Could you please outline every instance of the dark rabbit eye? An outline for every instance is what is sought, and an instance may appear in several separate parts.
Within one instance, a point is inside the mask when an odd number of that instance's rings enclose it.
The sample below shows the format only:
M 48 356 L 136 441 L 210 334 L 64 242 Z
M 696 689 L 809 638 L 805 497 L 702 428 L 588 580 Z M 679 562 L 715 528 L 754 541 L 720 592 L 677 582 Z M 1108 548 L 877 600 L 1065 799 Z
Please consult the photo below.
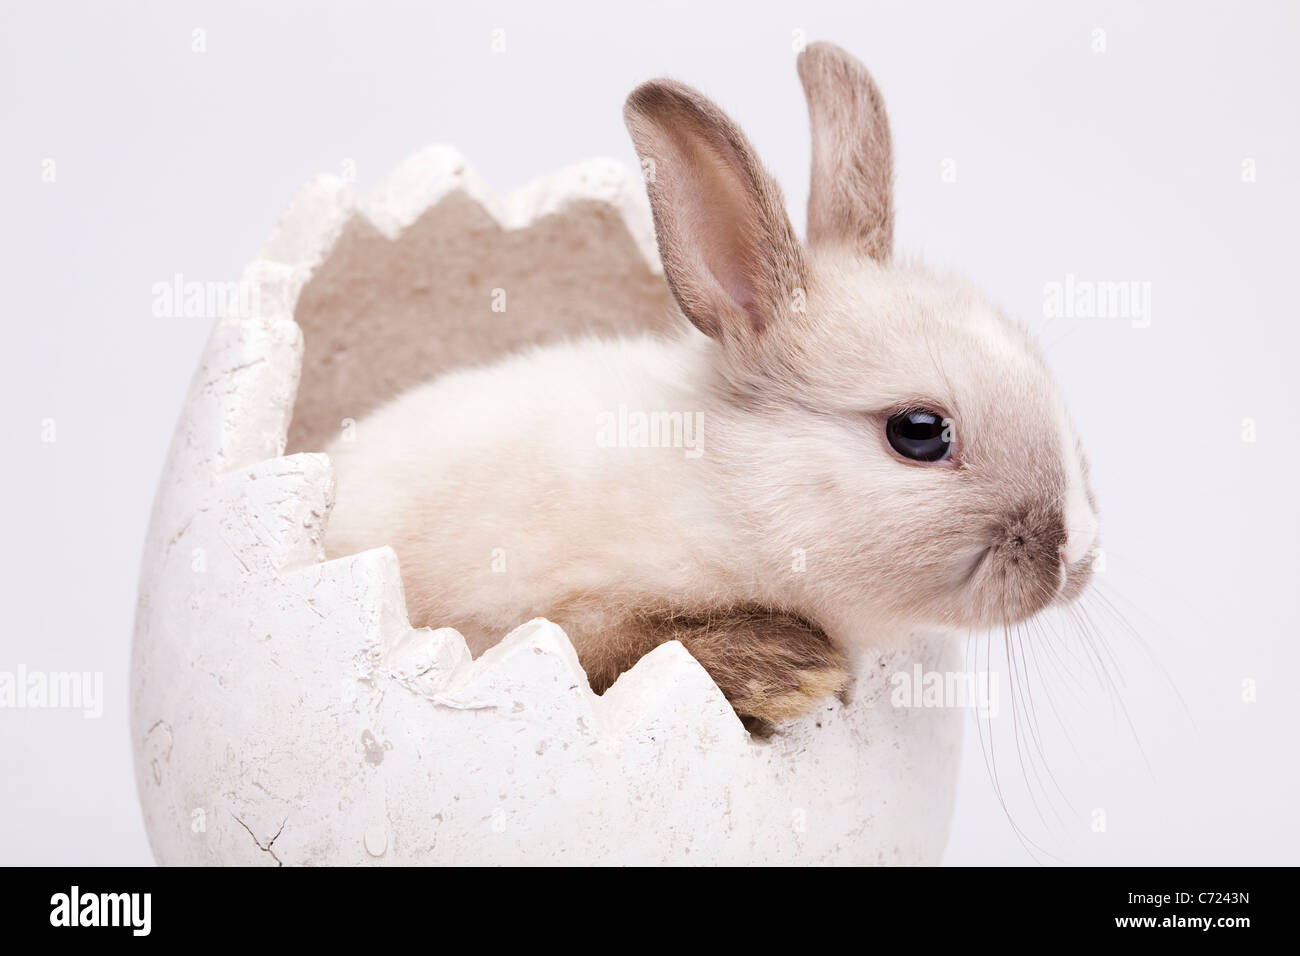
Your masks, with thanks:
M 886 435 L 891 446 L 901 455 L 909 459 L 925 462 L 934 462 L 942 460 L 950 454 L 952 445 L 949 427 L 942 416 L 935 412 L 923 409 L 916 409 L 898 413 L 889 418 L 886 425 Z

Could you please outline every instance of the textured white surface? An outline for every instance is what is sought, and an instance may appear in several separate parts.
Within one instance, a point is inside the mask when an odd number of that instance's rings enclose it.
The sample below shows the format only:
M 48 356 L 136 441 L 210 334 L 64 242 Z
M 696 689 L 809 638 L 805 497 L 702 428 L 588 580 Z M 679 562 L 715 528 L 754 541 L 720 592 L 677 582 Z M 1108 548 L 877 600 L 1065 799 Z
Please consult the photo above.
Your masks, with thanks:
M 676 642 L 657 648 L 602 697 L 593 695 L 564 632 L 544 619 L 524 625 L 474 662 L 456 631 L 410 628 L 395 554 L 387 547 L 326 563 L 319 543 L 332 504 L 332 473 L 322 454 L 282 455 L 302 361 L 302 335 L 292 316 L 297 296 L 352 215 L 363 215 L 392 237 L 449 194 L 465 193 L 508 229 L 593 202 L 615 209 L 629 228 L 643 270 L 653 267 L 653 237 L 635 176 L 602 160 L 558 174 L 505 200 L 493 198 L 454 151 L 434 147 L 409 160 L 364 204 L 339 182 L 322 178 L 306 185 L 246 279 L 258 284 L 255 315 L 223 319 L 213 333 L 181 415 L 155 505 L 143 566 L 132 663 L 132 722 L 138 784 L 153 852 L 163 864 L 680 863 L 936 863 L 945 845 L 957 769 L 960 711 L 890 707 L 888 678 L 920 661 L 927 669 L 953 669 L 951 646 L 923 637 L 856 662 L 858 677 L 849 705 L 837 702 L 766 740 L 751 739 L 702 668 Z

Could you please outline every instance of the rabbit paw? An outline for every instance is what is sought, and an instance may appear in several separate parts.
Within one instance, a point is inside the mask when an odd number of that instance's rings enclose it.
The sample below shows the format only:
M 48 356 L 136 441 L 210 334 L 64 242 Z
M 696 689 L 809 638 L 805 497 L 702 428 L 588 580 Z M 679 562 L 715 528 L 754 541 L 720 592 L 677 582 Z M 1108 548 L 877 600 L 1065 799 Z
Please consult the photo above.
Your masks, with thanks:
M 709 673 L 740 716 L 776 725 L 806 715 L 825 699 L 842 691 L 850 681 L 846 660 L 819 628 L 804 619 L 784 613 L 756 610 L 744 610 L 683 626 L 674 634 Z
M 772 724 L 778 724 L 802 717 L 814 709 L 827 698 L 842 691 L 849 681 L 848 671 L 842 666 L 831 665 L 789 671 L 787 680 L 780 684 L 766 684 L 759 680 L 752 680 L 741 694 L 728 694 L 728 698 L 739 715 Z

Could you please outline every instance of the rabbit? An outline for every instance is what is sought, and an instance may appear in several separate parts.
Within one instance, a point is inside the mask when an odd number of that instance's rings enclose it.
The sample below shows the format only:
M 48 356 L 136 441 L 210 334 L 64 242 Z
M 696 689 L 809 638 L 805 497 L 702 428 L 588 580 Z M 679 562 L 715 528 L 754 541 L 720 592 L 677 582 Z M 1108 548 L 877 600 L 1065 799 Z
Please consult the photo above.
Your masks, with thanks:
M 484 367 L 458 369 L 400 395 L 356 423 L 353 441 L 335 440 L 327 450 L 337 474 L 336 500 L 324 543 L 331 557 L 389 544 L 399 556 L 412 624 L 458 627 L 476 654 L 532 616 L 545 616 L 565 628 L 598 694 L 655 645 L 680 639 L 742 717 L 773 726 L 807 714 L 849 683 L 848 655 L 888 635 L 1005 627 L 1077 597 L 1088 584 L 1099 525 L 1086 459 L 1057 387 L 1033 338 L 963 281 L 892 260 L 892 165 L 890 133 L 881 96 L 864 66 L 836 45 L 816 42 L 797 58 L 814 140 L 806 245 L 797 239 L 778 187 L 734 122 L 700 93 L 673 80 L 651 80 L 631 92 L 623 114 L 645 174 L 663 271 L 683 318 L 675 335 L 580 339 L 532 348 Z M 654 443 L 644 427 L 656 414 L 661 427 Z

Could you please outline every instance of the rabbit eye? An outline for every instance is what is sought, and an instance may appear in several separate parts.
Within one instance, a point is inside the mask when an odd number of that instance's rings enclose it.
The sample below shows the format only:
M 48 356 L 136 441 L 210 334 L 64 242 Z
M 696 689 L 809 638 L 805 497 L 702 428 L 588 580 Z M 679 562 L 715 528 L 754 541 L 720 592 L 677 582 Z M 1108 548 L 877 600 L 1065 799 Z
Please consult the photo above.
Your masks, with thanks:
M 890 444 L 898 453 L 906 458 L 923 462 L 938 462 L 949 456 L 952 447 L 951 432 L 947 422 L 939 413 L 924 409 L 914 409 L 895 414 L 888 419 L 886 425 L 886 435 Z

